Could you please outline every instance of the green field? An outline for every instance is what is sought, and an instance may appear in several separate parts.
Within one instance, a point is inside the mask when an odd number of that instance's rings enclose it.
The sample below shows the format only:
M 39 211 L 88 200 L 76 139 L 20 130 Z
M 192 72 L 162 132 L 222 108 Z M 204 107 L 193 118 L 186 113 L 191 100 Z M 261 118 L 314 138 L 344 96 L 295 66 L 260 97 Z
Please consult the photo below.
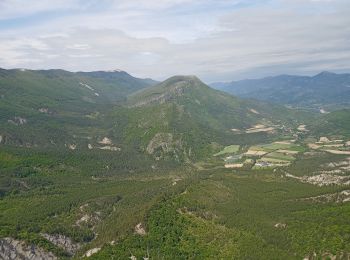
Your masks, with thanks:
M 253 146 L 249 149 L 256 150 L 270 152 L 281 149 L 285 150 L 298 151 L 303 151 L 304 149 L 304 148 L 298 145 L 294 144 L 287 144 L 273 143 L 269 143 L 271 144 L 266 144 L 254 146 Z
M 276 158 L 266 157 L 262 157 L 262 158 L 257 160 L 257 162 L 266 162 L 271 163 L 274 165 L 272 166 L 283 165 L 289 165 L 290 163 L 290 161 L 288 160 L 284 160 Z
M 215 154 L 214 155 L 214 156 L 218 156 L 228 154 L 232 154 L 238 152 L 240 147 L 239 145 L 229 145 L 231 146 L 226 146 L 223 150 Z
M 295 157 L 278 152 L 272 152 L 268 154 L 263 157 L 264 158 L 271 158 L 287 161 L 291 161 L 295 160 Z

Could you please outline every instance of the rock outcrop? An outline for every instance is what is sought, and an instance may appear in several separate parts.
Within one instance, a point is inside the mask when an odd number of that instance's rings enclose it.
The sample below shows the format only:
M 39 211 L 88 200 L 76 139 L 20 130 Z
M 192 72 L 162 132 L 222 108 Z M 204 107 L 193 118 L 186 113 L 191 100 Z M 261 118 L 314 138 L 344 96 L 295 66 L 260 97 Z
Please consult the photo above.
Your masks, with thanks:
M 18 126 L 21 125 L 23 125 L 27 123 L 27 119 L 20 117 L 14 117 L 13 119 L 9 119 L 8 122 Z
M 138 223 L 135 227 L 134 229 L 136 234 L 143 236 L 147 234 L 146 233 L 144 226 L 143 227 L 142 223 Z
M 72 239 L 63 235 L 57 234 L 51 235 L 53 234 L 44 234 L 46 233 L 40 235 L 44 236 L 43 237 L 55 245 L 63 249 L 68 253 L 71 255 L 73 255 L 80 249 L 81 245 L 78 243 L 73 242 Z
M 35 260 L 55 260 L 58 258 L 50 252 L 46 252 L 46 251 L 34 245 L 29 245 L 22 241 L 17 240 L 10 238 L 1 238 L 0 241 L 0 259 L 7 260 L 28 260 L 26 259 Z
M 95 248 L 88 250 L 85 254 L 86 257 L 89 257 L 93 255 L 94 254 L 95 254 L 101 250 L 101 248 Z

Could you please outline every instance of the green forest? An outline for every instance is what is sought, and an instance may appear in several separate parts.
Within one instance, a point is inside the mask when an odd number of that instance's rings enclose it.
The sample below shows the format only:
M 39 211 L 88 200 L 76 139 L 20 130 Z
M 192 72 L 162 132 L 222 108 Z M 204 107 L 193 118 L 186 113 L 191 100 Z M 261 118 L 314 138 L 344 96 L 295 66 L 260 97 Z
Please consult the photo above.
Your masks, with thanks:
M 350 255 L 350 171 L 349 114 L 346 109 L 325 114 L 247 99 L 241 99 L 208 87 L 195 76 L 175 76 L 161 83 L 134 78 L 128 74 L 74 73 L 62 71 L 15 71 L 2 70 L 0 77 L 0 152 L 0 245 L 18 254 L 52 254 L 54 259 L 302 259 L 348 259 Z M 101 94 L 95 96 L 82 82 Z

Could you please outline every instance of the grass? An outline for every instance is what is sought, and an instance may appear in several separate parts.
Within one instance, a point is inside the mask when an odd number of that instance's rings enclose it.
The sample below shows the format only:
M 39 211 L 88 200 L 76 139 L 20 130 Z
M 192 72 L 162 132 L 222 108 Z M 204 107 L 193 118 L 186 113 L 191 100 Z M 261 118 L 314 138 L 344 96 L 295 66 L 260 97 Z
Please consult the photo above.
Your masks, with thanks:
M 297 151 L 301 152 L 305 151 L 305 149 L 304 147 L 297 144 L 288 144 L 272 143 L 268 143 L 270 144 L 266 144 L 258 145 L 250 147 L 251 150 L 264 151 L 268 152 L 272 152 L 278 150 L 286 150 Z
M 215 154 L 214 155 L 214 156 L 218 156 L 228 154 L 232 154 L 238 152 L 240 147 L 239 145 L 232 145 L 228 146 L 224 147 L 225 148 L 221 151 Z
M 271 158 L 280 160 L 285 161 L 294 161 L 295 159 L 295 157 L 288 155 L 286 155 L 282 153 L 277 152 L 273 152 L 271 153 L 270 153 L 264 156 L 262 159 L 267 158 Z
M 285 160 L 276 158 L 268 157 L 262 157 L 262 158 L 258 160 L 258 162 L 263 161 L 275 164 L 285 164 L 289 165 L 290 164 L 290 160 Z

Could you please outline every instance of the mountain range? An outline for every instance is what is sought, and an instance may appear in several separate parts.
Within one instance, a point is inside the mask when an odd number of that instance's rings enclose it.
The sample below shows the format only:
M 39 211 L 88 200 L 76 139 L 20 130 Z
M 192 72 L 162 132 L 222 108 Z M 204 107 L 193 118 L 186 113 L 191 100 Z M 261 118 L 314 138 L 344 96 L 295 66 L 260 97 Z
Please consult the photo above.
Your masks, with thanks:
M 140 152 L 152 155 L 157 158 L 166 158 L 179 161 L 189 161 L 204 157 L 211 153 L 221 145 L 225 145 L 233 141 L 240 143 L 247 143 L 272 137 L 277 133 L 284 132 L 283 128 L 292 127 L 311 116 L 304 112 L 258 101 L 241 99 L 211 88 L 194 76 L 174 76 L 158 84 L 153 80 L 135 78 L 125 72 L 81 72 L 75 73 L 59 70 L 38 71 L 2 70 L 0 75 L 1 109 L 0 118 L 1 122 L 0 133 L 2 143 L 31 147 L 61 147 L 86 150 L 92 147 L 100 147 L 105 137 L 109 140 L 105 145 L 105 149 L 134 149 Z M 247 136 L 245 130 L 260 124 L 267 128 L 272 127 L 270 132 L 256 131 Z M 111 143 L 118 144 L 118 147 L 111 146 Z
M 175 75 L 162 82 L 134 77 L 124 71 L 71 72 L 60 70 L 2 70 L 0 72 L 0 259 L 222 259 L 348 259 L 350 255 L 349 223 L 350 109 L 342 109 L 321 114 L 317 109 L 335 109 L 340 93 L 346 97 L 344 90 L 345 78 L 341 81 L 336 74 L 323 73 L 313 77 L 300 77 L 298 86 L 312 79 L 325 89 L 338 81 L 337 95 L 325 94 L 320 106 L 311 100 L 312 91 L 294 90 L 294 76 L 280 76 L 279 83 L 263 85 L 275 100 L 236 96 L 208 86 L 195 76 Z M 280 98 L 283 89 L 291 89 L 285 101 Z M 284 86 L 275 96 L 271 87 Z M 266 82 L 275 82 L 275 78 L 268 78 Z M 346 106 L 345 97 L 342 106 Z
M 252 98 L 285 105 L 292 107 L 305 108 L 321 111 L 323 113 L 341 108 L 348 108 L 350 105 L 350 74 L 339 74 L 328 72 L 322 72 L 314 76 L 303 76 L 281 75 L 272 77 L 268 77 L 260 79 L 251 79 L 236 81 L 226 83 L 220 82 L 210 84 L 213 87 L 234 95 L 245 98 Z

